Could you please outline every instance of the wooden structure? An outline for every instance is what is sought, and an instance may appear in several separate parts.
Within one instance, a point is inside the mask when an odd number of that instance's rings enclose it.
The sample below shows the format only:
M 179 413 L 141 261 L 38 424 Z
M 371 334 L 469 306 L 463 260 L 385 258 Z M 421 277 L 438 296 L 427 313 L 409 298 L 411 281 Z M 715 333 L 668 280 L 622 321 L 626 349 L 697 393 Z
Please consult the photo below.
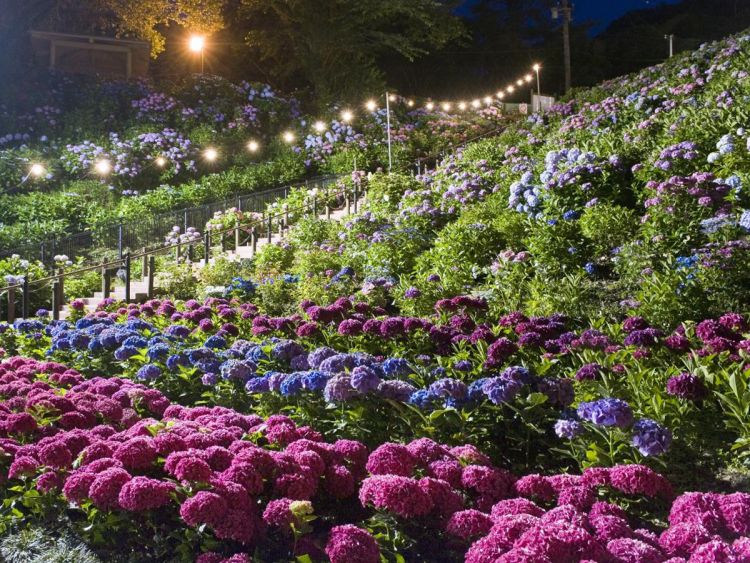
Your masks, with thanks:
M 97 75 L 113 78 L 127 79 L 147 76 L 150 53 L 150 44 L 144 41 L 120 39 L 108 37 L 79 35 L 42 31 L 30 31 L 32 49 L 35 63 L 40 66 L 71 73 Z

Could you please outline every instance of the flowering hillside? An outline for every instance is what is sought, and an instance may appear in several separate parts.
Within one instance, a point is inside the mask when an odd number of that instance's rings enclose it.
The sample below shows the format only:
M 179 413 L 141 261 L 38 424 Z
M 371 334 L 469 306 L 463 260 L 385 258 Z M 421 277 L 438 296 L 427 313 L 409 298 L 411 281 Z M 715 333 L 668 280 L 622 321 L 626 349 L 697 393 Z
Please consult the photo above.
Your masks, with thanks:
M 750 35 L 743 35 L 579 94 L 545 114 L 510 125 L 501 135 L 470 144 L 422 175 L 353 173 L 348 182 L 366 196 L 361 212 L 338 222 L 291 213 L 289 233 L 244 261 L 221 255 L 206 266 L 166 265 L 160 296 L 140 304 L 104 299 L 93 313 L 77 298 L 66 321 L 52 320 L 47 310 L 0 328 L 0 465 L 5 476 L 0 523 L 19 546 L 27 527 L 50 535 L 60 528 L 102 560 L 222 562 L 277 561 L 383 562 L 750 562 L 750 306 L 748 263 L 750 133 L 745 109 L 750 91 Z M 293 209 L 312 194 L 300 188 L 269 209 Z M 206 228 L 238 224 L 240 210 L 217 214 Z M 341 128 L 352 143 L 367 142 Z

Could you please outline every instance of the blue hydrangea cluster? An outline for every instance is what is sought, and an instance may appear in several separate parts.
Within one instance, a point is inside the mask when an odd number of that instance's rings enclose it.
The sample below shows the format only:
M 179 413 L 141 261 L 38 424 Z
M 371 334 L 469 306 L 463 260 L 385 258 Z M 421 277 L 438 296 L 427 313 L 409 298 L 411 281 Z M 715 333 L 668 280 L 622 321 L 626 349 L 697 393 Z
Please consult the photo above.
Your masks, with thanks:
M 509 208 L 536 218 L 542 218 L 542 202 L 541 198 L 542 192 L 542 187 L 538 185 L 533 184 L 533 174 L 530 172 L 525 172 L 519 181 L 513 183 L 510 187 L 509 204 Z

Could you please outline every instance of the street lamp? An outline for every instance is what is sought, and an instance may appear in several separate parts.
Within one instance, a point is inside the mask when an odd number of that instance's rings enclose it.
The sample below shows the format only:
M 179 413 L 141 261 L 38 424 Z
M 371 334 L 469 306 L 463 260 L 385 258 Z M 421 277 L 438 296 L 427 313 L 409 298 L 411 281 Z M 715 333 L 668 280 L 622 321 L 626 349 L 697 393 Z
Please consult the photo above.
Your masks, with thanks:
M 376 111 L 377 107 L 377 103 L 373 100 L 368 100 L 365 105 L 366 109 L 371 112 L 372 112 Z
M 321 134 L 326 131 L 327 127 L 325 123 L 322 121 L 316 121 L 313 126 L 314 130 L 318 133 Z
M 350 110 L 344 110 L 341 115 L 341 118 L 344 123 L 349 123 L 353 120 L 354 116 L 352 111 Z
M 537 63 L 532 67 L 536 74 L 537 89 L 538 105 L 538 109 L 541 110 L 541 98 L 540 77 L 540 73 L 541 65 Z
M 258 151 L 259 149 L 259 144 L 258 142 L 254 140 L 250 140 L 247 144 L 247 148 L 249 152 L 254 153 Z
M 462 111 L 466 110 L 467 106 L 465 102 L 459 102 L 458 107 L 459 110 Z
M 43 165 L 39 164 L 40 163 L 35 163 L 30 167 L 29 172 L 30 176 L 38 179 L 44 175 L 46 171 Z
M 196 35 L 190 37 L 189 44 L 189 49 L 196 54 L 200 54 L 201 66 L 201 75 L 204 71 L 204 59 L 205 41 L 205 37 Z
M 433 110 L 435 106 L 433 102 L 428 102 L 425 107 L 428 111 L 432 111 Z
M 479 108 L 481 104 L 480 100 L 476 99 L 472 101 L 472 107 L 476 109 L 477 108 Z
M 216 149 L 212 148 L 207 148 L 204 153 L 204 157 L 207 162 L 211 163 L 216 161 L 218 157 L 218 152 Z
M 104 176 L 108 175 L 112 170 L 112 166 L 109 160 L 103 159 L 96 162 L 95 166 L 95 170 L 99 175 Z
M 449 102 L 444 102 L 441 107 L 446 112 L 450 111 L 452 106 L 451 105 Z
M 295 140 L 295 136 L 293 132 L 291 131 L 287 131 L 283 133 L 283 138 L 284 142 L 288 144 L 292 144 Z
M 166 159 L 162 156 L 160 156 L 155 159 L 155 163 L 158 167 L 163 168 L 166 164 Z

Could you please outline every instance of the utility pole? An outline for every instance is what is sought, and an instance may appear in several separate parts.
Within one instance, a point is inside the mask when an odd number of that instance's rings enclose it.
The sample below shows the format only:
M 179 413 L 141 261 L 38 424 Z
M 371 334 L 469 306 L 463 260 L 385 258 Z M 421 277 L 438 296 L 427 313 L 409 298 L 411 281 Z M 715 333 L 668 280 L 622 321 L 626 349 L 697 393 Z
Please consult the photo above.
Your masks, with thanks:
M 570 24 L 572 17 L 573 6 L 569 2 L 569 0 L 561 0 L 560 4 L 552 8 L 552 15 L 553 19 L 558 19 L 562 16 L 563 24 L 563 52 L 565 72 L 565 90 L 566 94 L 571 89 L 572 85 L 571 57 L 570 42 Z
M 664 38 L 669 41 L 669 57 L 672 58 L 674 54 L 673 45 L 674 39 L 674 35 L 672 34 L 666 34 L 665 33 Z

